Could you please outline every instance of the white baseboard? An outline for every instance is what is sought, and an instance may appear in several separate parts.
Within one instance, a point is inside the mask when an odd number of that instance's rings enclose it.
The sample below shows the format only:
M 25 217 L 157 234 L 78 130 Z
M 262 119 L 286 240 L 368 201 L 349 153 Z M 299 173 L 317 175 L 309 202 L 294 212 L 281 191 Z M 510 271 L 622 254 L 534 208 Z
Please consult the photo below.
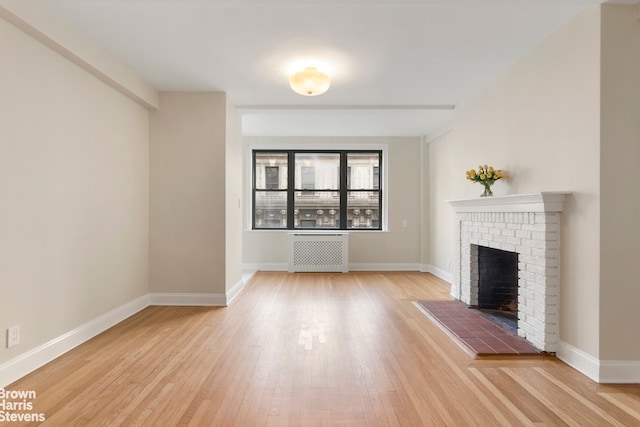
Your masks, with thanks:
M 242 277 L 242 279 L 245 284 L 249 282 L 255 275 L 258 271 L 256 270 L 243 270 Z
M 227 306 L 227 298 L 226 294 L 208 293 L 149 293 L 150 305 L 173 306 Z
M 600 362 L 600 368 L 599 383 L 617 383 L 619 384 L 626 383 L 640 384 L 640 361 L 616 361 L 606 360 Z
M 70 350 L 94 337 L 136 313 L 149 306 L 149 296 L 145 295 L 112 310 L 66 333 L 20 355 L 0 365 L 0 388 L 3 388 L 65 353 Z
M 640 384 L 640 361 L 628 361 L 600 360 L 560 340 L 557 355 L 558 358 L 594 381 L 603 384 L 607 383 L 626 384 Z
M 411 263 L 349 263 L 349 271 L 420 271 L 419 264 Z
M 349 263 L 349 271 L 420 271 L 420 264 L 414 263 Z M 256 271 L 288 271 L 288 263 L 265 263 L 263 264 L 243 264 L 243 270 Z
M 250 264 L 243 264 L 243 271 L 288 271 L 288 263 L 252 263 Z
M 228 291 L 226 293 L 226 305 L 229 305 L 237 296 L 244 288 L 247 281 L 243 279 L 241 279 Z
M 422 264 L 420 270 L 422 272 L 427 272 L 432 274 L 442 279 L 451 284 L 453 280 L 453 275 L 445 270 L 439 268 L 435 266 L 428 264 Z
M 585 375 L 594 381 L 599 382 L 599 370 L 600 361 L 596 358 L 585 352 L 563 341 L 559 341 L 558 346 L 558 350 L 556 354 L 557 358 Z

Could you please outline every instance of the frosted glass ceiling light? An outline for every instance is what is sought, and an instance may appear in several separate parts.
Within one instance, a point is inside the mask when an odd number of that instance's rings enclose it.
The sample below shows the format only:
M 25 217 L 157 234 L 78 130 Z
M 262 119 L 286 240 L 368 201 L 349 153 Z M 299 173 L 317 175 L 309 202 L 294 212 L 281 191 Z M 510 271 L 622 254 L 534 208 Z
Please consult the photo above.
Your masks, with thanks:
M 314 67 L 306 67 L 304 70 L 293 74 L 290 78 L 290 86 L 292 90 L 301 95 L 308 96 L 315 96 L 323 94 L 329 89 L 331 82 L 329 76 L 319 71 Z

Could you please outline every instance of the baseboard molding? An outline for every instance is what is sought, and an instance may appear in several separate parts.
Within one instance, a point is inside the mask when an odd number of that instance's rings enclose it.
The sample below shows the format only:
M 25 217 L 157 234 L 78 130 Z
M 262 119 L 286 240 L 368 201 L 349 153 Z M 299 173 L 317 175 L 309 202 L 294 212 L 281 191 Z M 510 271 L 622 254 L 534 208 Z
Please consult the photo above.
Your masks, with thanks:
M 625 384 L 627 383 L 640 384 L 640 361 L 616 361 L 606 360 L 600 362 L 600 368 L 599 383 L 608 383 Z
M 288 263 L 252 263 L 250 264 L 243 264 L 243 271 L 288 271 Z
M 66 333 L 20 355 L 0 365 L 0 388 L 3 388 L 65 353 L 119 323 L 150 305 L 149 295 L 145 295 L 112 310 Z
M 238 295 L 244 288 L 247 282 L 246 280 L 242 279 L 241 279 L 228 291 L 226 293 L 226 305 L 229 305 Z
M 243 270 L 242 277 L 242 279 L 245 284 L 249 282 L 255 275 L 258 271 L 256 270 Z
M 349 271 L 420 271 L 420 264 L 414 263 L 349 263 Z M 243 264 L 243 270 L 256 271 L 288 271 L 288 263 L 265 263 L 263 264 Z
M 640 361 L 628 361 L 600 360 L 560 340 L 557 355 L 558 358 L 567 364 L 585 375 L 597 383 L 606 384 L 640 384 Z
M 149 293 L 150 305 L 173 306 L 227 306 L 227 298 L 226 294 L 208 293 Z
M 349 271 L 419 271 L 420 269 L 419 264 L 409 263 L 349 263 Z
M 558 346 L 558 350 L 556 354 L 556 357 L 594 381 L 599 382 L 600 361 L 596 358 L 577 348 L 565 342 L 559 341 Z
M 428 264 L 423 264 L 420 268 L 420 272 L 427 272 L 432 274 L 451 284 L 453 280 L 453 275 L 445 270 L 439 268 L 435 266 Z

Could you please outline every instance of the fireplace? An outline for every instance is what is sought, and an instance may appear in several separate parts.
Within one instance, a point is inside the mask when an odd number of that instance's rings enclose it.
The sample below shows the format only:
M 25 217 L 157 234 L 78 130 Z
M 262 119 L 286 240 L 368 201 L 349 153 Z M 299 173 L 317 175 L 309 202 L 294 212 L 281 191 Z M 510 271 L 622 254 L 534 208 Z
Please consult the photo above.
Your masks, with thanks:
M 509 268 L 517 277 L 515 301 L 508 301 L 497 304 L 504 309 L 506 305 L 516 305 L 517 333 L 541 351 L 555 353 L 557 349 L 559 328 L 560 246 L 560 215 L 566 193 L 550 192 L 449 201 L 456 213 L 453 278 L 451 292 L 454 297 L 471 306 L 478 306 L 484 302 L 478 253 L 487 249 L 510 252 L 515 258 L 515 273 Z
M 478 271 L 478 308 L 489 312 L 493 315 L 517 319 L 518 309 L 518 253 L 506 251 L 478 245 L 477 250 L 478 261 L 477 265 Z

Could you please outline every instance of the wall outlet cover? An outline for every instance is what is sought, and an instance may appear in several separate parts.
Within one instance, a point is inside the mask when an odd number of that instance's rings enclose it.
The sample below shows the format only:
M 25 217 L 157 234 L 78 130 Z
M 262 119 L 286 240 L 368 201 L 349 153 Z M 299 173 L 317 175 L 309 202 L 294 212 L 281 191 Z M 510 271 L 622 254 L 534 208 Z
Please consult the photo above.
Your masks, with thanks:
M 7 330 L 7 338 L 6 342 L 7 348 L 9 348 L 19 344 L 20 342 L 20 325 L 16 325 L 9 327 Z

